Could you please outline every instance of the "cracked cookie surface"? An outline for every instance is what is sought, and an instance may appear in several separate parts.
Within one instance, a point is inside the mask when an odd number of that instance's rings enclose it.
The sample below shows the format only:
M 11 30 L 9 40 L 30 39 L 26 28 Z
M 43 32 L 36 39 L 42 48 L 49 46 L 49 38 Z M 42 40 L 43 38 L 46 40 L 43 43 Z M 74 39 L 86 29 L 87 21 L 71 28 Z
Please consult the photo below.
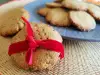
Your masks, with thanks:
M 15 54 L 14 54 L 11 56 L 12 58 L 16 63 L 16 64 L 22 68 L 27 70 L 32 69 L 33 71 L 36 70 L 40 70 L 51 69 L 56 63 L 57 65 L 57 63 L 59 60 L 59 53 L 57 52 L 53 52 L 55 51 L 45 49 L 37 48 L 35 52 L 33 52 L 33 64 L 31 66 L 27 65 L 26 60 L 25 62 L 25 57 L 26 51 L 24 52 L 19 53 Z M 33 23 L 32 24 L 32 29 L 33 27 L 35 37 L 33 37 L 37 40 L 41 40 L 52 39 L 57 41 L 62 42 L 62 39 L 59 33 L 52 28 L 52 27 L 42 23 L 37 24 Z M 13 43 L 25 40 L 26 34 L 25 28 L 23 28 L 17 35 L 12 38 L 12 43 Z

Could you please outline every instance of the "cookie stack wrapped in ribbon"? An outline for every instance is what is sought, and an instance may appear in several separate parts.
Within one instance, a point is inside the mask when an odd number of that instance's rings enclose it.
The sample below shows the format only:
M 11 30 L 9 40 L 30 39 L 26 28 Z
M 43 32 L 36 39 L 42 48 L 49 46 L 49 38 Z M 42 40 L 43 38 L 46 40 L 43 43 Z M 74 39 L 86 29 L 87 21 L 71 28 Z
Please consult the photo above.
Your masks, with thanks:
M 96 28 L 96 21 L 94 20 L 100 20 L 99 17 L 100 19 L 100 13 L 99 15 L 100 11 L 100 7 L 93 4 L 88 3 L 83 0 L 56 0 L 56 1 L 49 3 L 45 4 L 45 7 L 43 8 L 38 9 L 37 13 L 38 11 L 38 15 L 39 14 L 45 17 L 46 21 L 53 25 L 57 26 L 66 27 L 72 26 L 80 30 L 81 31 L 90 31 Z
M 55 64 L 57 64 L 58 61 L 64 57 L 64 49 L 62 43 L 62 38 L 58 32 L 56 31 L 51 27 L 45 24 L 41 23 L 35 24 L 36 23 L 32 23 L 30 24 L 23 16 L 22 19 L 25 23 L 25 27 L 20 31 L 12 38 L 12 42 L 10 46 L 9 45 L 9 49 L 8 53 L 16 63 L 18 66 L 26 70 L 29 70 L 30 69 L 34 71 L 37 70 L 44 70 L 48 69 L 48 70 L 52 69 Z

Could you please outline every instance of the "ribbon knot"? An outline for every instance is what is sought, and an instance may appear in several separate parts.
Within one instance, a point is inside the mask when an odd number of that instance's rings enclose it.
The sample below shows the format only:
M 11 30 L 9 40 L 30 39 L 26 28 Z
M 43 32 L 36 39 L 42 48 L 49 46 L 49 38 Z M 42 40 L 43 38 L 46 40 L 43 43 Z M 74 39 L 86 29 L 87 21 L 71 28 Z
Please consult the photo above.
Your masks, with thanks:
M 26 40 L 28 41 L 29 48 L 34 48 L 35 50 L 38 46 L 37 42 L 33 39 L 33 36 L 27 36 Z
M 49 39 L 47 40 L 35 40 L 34 37 L 33 31 L 29 22 L 23 17 L 22 18 L 23 20 L 26 24 L 26 29 L 27 35 L 25 40 L 23 41 L 19 41 L 21 42 L 14 43 L 9 46 L 9 49 L 8 54 L 11 55 L 16 53 L 20 53 L 21 52 L 26 51 L 26 57 L 25 58 L 28 65 L 32 65 L 32 62 L 33 58 L 32 60 L 33 54 L 33 52 L 37 49 L 35 48 L 39 48 L 38 47 L 50 50 L 57 52 L 61 53 L 60 54 L 59 58 L 60 56 L 61 60 L 64 56 L 64 49 L 62 43 L 58 42 L 59 41 Z

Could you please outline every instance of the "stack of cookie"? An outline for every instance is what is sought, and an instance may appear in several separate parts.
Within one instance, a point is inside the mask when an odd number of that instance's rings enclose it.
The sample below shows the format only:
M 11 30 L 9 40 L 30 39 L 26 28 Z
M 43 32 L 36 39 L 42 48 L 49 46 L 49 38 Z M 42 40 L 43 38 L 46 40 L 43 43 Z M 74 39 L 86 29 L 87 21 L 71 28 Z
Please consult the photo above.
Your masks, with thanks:
M 32 57 L 33 57 L 32 59 L 33 63 L 32 61 L 31 65 L 27 63 L 25 59 L 26 57 L 27 51 L 29 51 L 25 49 L 25 50 L 21 48 L 21 50 L 24 50 L 22 51 L 21 51 L 17 53 L 17 52 L 13 54 L 12 53 L 12 52 L 9 52 L 12 44 L 15 44 L 20 42 L 26 40 L 28 34 L 26 33 L 28 32 L 27 29 L 28 27 L 26 26 L 27 24 L 22 18 L 22 17 L 26 19 L 27 23 L 30 16 L 29 14 L 25 9 L 21 8 L 14 8 L 16 9 L 12 9 L 5 14 L 1 16 L 0 17 L 1 18 L 3 19 L 1 20 L 0 21 L 0 35 L 5 36 L 3 37 L 12 36 L 11 45 L 9 47 L 8 53 L 12 58 L 18 66 L 26 70 L 30 70 L 30 69 L 34 71 L 37 70 L 44 70 L 48 69 L 49 70 L 53 68 L 55 64 L 57 64 L 60 59 L 61 59 L 60 56 L 60 52 L 54 51 L 51 49 L 39 47 L 36 48 L 35 51 L 32 51 Z M 59 42 L 60 45 L 62 45 L 62 48 L 58 48 L 59 46 L 58 47 L 54 46 L 53 47 L 55 50 L 57 47 L 57 50 L 62 49 L 62 52 L 64 52 L 63 49 L 62 40 L 63 42 L 61 35 L 55 30 L 50 26 L 46 24 L 42 23 L 31 23 L 32 26 L 29 26 L 31 29 L 30 28 L 29 30 L 30 34 L 34 33 L 34 36 L 31 36 L 32 39 L 37 40 L 41 42 L 41 41 L 45 40 L 50 41 L 48 40 L 53 40 L 57 42 Z M 19 51 L 18 46 L 15 49 L 15 47 L 11 50 L 14 51 Z M 20 45 L 22 46 L 20 47 L 26 47 L 24 46 Z M 36 45 L 38 43 L 36 42 L 35 42 Z M 33 47 L 34 47 L 34 45 L 30 46 Z M 32 43 L 35 43 L 34 42 L 33 40 Z M 31 30 L 32 30 L 34 31 L 32 32 Z M 47 47 L 47 46 L 48 45 L 44 46 Z M 55 44 L 54 41 L 53 43 Z M 12 54 L 11 56 L 10 53 Z M 43 43 L 45 43 L 44 41 Z M 27 46 L 29 46 L 28 44 Z M 32 50 L 34 50 L 33 48 Z M 30 25 L 30 22 L 29 24 Z M 25 45 L 25 42 L 24 43 Z M 51 43 L 50 44 L 51 46 Z
M 22 68 L 26 70 L 30 70 L 33 71 L 40 70 L 38 71 L 43 70 L 51 70 L 54 66 L 55 65 L 57 64 L 60 59 L 59 54 L 60 56 L 60 53 L 50 50 L 42 48 L 37 48 L 34 52 L 33 50 L 32 57 L 33 57 L 32 60 L 33 61 L 31 65 L 27 64 L 25 59 L 27 51 L 27 50 L 22 52 L 11 55 L 12 58 L 20 68 Z M 41 40 L 46 40 L 50 39 L 55 40 L 61 43 L 62 43 L 62 38 L 59 33 L 52 28 L 52 27 L 42 23 L 34 24 L 36 23 L 31 23 L 33 31 L 34 31 L 34 36 L 33 38 L 37 39 L 35 40 L 39 40 L 43 41 Z M 27 35 L 25 27 L 19 32 L 19 33 L 12 38 L 12 44 L 18 42 L 23 41 L 25 40 Z
M 100 20 L 100 13 L 99 15 L 100 11 L 100 7 L 93 4 L 90 4 L 82 1 L 76 0 L 57 0 L 51 3 L 47 3 L 46 6 L 47 7 L 41 8 L 38 10 L 38 14 L 39 14 L 45 17 L 47 22 L 51 23 L 52 25 L 61 26 L 67 27 L 69 26 L 73 26 L 82 31 L 88 31 L 92 30 L 96 28 L 96 21 L 94 20 Z

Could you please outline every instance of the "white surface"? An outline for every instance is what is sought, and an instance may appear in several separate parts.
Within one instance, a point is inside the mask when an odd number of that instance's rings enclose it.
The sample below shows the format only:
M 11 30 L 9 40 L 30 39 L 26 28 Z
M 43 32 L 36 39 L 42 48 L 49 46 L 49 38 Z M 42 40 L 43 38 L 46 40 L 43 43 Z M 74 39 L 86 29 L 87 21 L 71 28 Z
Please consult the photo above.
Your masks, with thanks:
M 0 15 L 1 15 L 5 12 L 11 9 L 13 9 L 17 7 L 23 7 L 24 5 L 30 3 L 28 2 L 36 1 L 34 0 L 20 0 L 22 1 L 17 0 L 16 1 L 12 1 L 8 3 L 1 6 L 0 7 Z

